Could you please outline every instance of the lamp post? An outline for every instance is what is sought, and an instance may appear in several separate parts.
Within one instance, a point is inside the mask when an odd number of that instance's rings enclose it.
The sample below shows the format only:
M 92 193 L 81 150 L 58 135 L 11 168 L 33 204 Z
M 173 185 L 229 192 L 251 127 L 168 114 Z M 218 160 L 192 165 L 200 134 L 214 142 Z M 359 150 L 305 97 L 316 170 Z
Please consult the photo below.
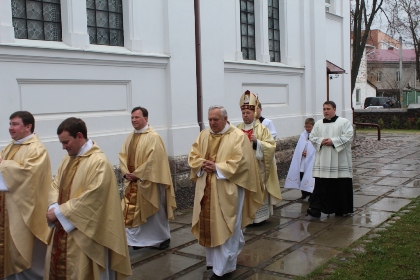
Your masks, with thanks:
M 403 91 L 402 84 L 402 76 L 403 78 L 402 71 L 402 50 L 403 46 L 402 42 L 402 38 L 400 35 L 399 40 L 400 45 L 399 52 L 399 100 L 401 105 L 402 101 L 401 103 L 403 97 L 402 92 Z

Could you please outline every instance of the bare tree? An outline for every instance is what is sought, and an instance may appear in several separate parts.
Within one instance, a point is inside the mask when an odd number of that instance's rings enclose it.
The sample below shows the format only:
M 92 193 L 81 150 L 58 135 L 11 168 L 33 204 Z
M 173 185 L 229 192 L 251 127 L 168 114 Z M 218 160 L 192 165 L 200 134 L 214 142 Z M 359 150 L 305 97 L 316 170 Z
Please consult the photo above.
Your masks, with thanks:
M 388 3 L 387 12 L 389 16 L 388 19 L 389 24 L 388 27 L 393 33 L 399 33 L 404 39 L 406 45 L 413 45 L 415 51 L 416 61 L 416 66 L 417 78 L 420 77 L 420 0 L 393 0 Z
M 359 69 L 363 55 L 367 39 L 376 15 L 380 12 L 384 1 L 382 0 L 352 0 L 352 5 L 351 18 L 353 26 L 353 51 L 352 55 L 351 76 L 351 93 L 353 94 Z

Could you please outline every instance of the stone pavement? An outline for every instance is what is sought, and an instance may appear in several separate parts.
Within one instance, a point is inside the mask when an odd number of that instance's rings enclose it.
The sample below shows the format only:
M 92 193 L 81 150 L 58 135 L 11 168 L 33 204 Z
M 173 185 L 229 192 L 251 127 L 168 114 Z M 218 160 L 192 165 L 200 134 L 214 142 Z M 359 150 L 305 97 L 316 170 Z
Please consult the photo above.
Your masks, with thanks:
M 246 244 L 238 258 L 237 269 L 229 279 L 275 280 L 290 279 L 296 276 L 305 276 L 330 259 L 342 253 L 342 249 L 347 247 L 357 240 L 376 231 L 385 226 L 392 215 L 420 194 L 420 135 L 408 134 L 384 134 L 381 139 L 395 144 L 383 149 L 367 153 L 353 160 L 354 170 L 354 215 L 344 217 L 327 216 L 323 213 L 319 220 L 306 215 L 307 201 L 297 200 L 301 195 L 299 190 L 286 190 L 282 188 L 283 201 L 275 208 L 273 216 L 263 224 L 258 226 L 249 226 L 244 229 Z M 205 252 L 190 232 L 192 211 L 187 211 L 171 223 L 171 246 L 163 251 L 146 248 L 136 251 L 130 250 L 133 276 L 128 279 L 189 279 L 193 280 L 206 279 L 212 275 L 212 271 L 206 271 Z M 376 133 L 357 133 L 375 139 Z

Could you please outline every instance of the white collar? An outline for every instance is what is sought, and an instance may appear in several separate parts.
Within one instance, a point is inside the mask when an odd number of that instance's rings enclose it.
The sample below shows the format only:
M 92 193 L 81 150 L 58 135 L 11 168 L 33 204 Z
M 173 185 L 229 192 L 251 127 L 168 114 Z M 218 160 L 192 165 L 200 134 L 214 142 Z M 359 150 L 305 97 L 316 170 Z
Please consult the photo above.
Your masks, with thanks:
M 80 156 L 82 155 L 92 148 L 93 144 L 92 140 L 88 139 L 86 143 L 81 147 L 77 155 L 75 156 Z
M 134 130 L 134 133 L 140 133 L 144 131 L 149 127 L 149 126 L 147 122 L 146 126 L 139 130 Z
M 230 126 L 231 125 L 227 122 L 223 130 L 217 133 L 214 133 L 211 129 L 210 127 L 210 133 L 215 134 L 222 134 L 228 130 Z
M 34 133 L 31 134 L 21 139 L 17 140 L 15 140 L 13 144 L 21 144 L 25 141 L 29 139 L 34 136 Z
M 244 123 L 244 129 L 247 130 L 253 129 L 255 120 L 252 122 L 253 123 L 247 124 Z

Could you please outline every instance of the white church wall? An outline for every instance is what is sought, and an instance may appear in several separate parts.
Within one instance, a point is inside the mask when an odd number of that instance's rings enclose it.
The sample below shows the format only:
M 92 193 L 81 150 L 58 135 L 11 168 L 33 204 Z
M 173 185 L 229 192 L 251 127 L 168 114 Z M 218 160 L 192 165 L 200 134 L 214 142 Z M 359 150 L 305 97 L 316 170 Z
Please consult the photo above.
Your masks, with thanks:
M 60 122 L 70 116 L 80 117 L 87 122 L 89 136 L 99 144 L 114 165 L 118 163 L 118 153 L 127 134 L 131 131 L 130 113 L 133 106 L 143 106 L 149 110 L 149 122 L 163 138 L 170 156 L 186 155 L 199 132 L 197 114 L 194 0 L 123 0 L 124 47 L 117 47 L 89 44 L 86 23 L 86 4 L 82 1 L 62 0 L 63 42 L 42 41 L 14 39 L 10 7 L 11 0 L 0 1 L 0 82 L 2 86 L 0 93 L 0 119 L 7 123 L 11 113 L 18 110 L 27 110 L 33 112 L 36 118 L 36 131 L 49 150 L 54 171 L 64 153 L 56 135 L 56 129 Z M 267 0 L 255 0 L 257 60 L 242 60 L 240 30 L 240 0 L 201 0 L 200 4 L 202 65 L 203 119 L 207 127 L 207 110 L 210 105 L 221 104 L 227 108 L 230 120 L 235 124 L 242 121 L 238 101 L 241 94 L 247 89 L 259 94 L 263 105 L 263 115 L 273 120 L 280 137 L 300 135 L 305 117 L 322 118 L 322 104 L 326 98 L 326 59 L 330 60 L 345 69 L 349 69 L 349 52 L 346 45 L 349 40 L 346 5 L 337 5 L 344 16 L 331 19 L 326 15 L 323 0 L 306 1 L 280 0 L 280 28 L 281 62 L 269 62 L 268 39 Z M 349 75 L 343 75 L 333 81 L 330 90 L 330 99 L 338 103 L 340 112 L 347 112 L 350 105 L 348 96 Z M 0 148 L 11 142 L 6 127 L 0 130 Z M 327 36 L 326 31 L 331 28 L 333 36 Z
M 337 65 L 345 70 L 347 74 L 332 75 L 329 85 L 330 100 L 333 100 L 337 105 L 337 115 L 347 118 L 352 121 L 351 99 L 350 88 L 350 72 L 351 68 L 350 61 L 350 35 L 342 30 L 350 30 L 349 21 L 350 12 L 349 10 L 349 6 L 339 2 L 339 5 L 336 5 L 335 13 L 326 13 L 326 36 L 325 34 L 326 42 L 326 59 Z M 339 0 L 334 3 L 338 4 Z
M 83 45 L 83 38 L 87 39 L 86 14 L 86 5 L 66 5 L 68 1 L 62 1 L 62 14 L 73 22 L 83 22 L 84 36 L 74 36 L 73 32 L 80 31 L 81 25 L 63 23 L 63 42 L 40 41 L 17 39 L 9 40 L 7 36 L 0 36 L 4 40 L 0 42 L 0 80 L 2 85 L 0 118 L 6 122 L 11 113 L 18 110 L 27 110 L 33 113 L 36 119 L 36 130 L 50 152 L 53 168 L 57 166 L 63 154 L 56 135 L 56 129 L 60 122 L 70 116 L 83 118 L 87 124 L 90 138 L 95 139 L 114 165 L 118 163 L 118 153 L 126 136 L 132 129 L 130 118 L 131 109 L 135 106 L 142 106 L 148 108 L 150 123 L 163 138 L 170 155 L 186 154 L 199 131 L 196 119 L 196 107 L 185 103 L 186 100 L 195 106 L 195 67 L 194 22 L 193 1 L 143 1 L 123 0 L 125 36 L 125 47 L 118 47 L 98 45 Z M 0 24 L 5 21 L 4 9 L 8 10 L 10 16 L 10 1 L 1 1 L 0 6 Z M 10 140 L 7 130 L 3 129 L 0 133 L 0 147 L 4 147 Z M 64 8 L 74 8 L 80 13 L 70 12 Z M 8 24 L 11 25 L 11 17 L 8 17 Z
M 165 103 L 166 97 L 166 75 L 165 71 L 168 61 L 168 57 L 145 57 L 137 55 L 130 55 L 110 54 L 38 48 L 30 50 L 30 56 L 27 55 L 28 49 L 23 47 L 3 46 L 1 50 L 0 59 L 1 63 L 2 99 L 0 116 L 6 123 L 11 113 L 18 110 L 26 110 L 32 112 L 36 119 L 36 131 L 44 141 L 48 143 L 49 148 L 57 152 L 57 147 L 61 148 L 56 135 L 56 129 L 61 121 L 70 116 L 78 117 L 84 119 L 87 123 L 90 137 L 97 140 L 101 148 L 109 140 L 120 135 L 126 135 L 132 128 L 130 122 L 130 110 L 139 103 L 149 109 L 151 122 L 159 130 L 167 130 L 166 113 L 159 104 Z M 107 155 L 113 163 L 117 163 L 119 145 L 109 149 Z M 11 141 L 6 130 L 0 131 L 2 147 Z M 55 167 L 61 158 L 62 153 L 51 152 L 52 163 Z M 106 141 L 101 141 L 96 138 L 101 138 Z M 148 96 L 153 95 L 153 100 Z
M 167 49 L 170 56 L 170 60 L 166 71 L 167 75 L 166 82 L 166 100 L 156 105 L 160 108 L 157 112 L 161 112 L 166 109 L 168 113 L 165 123 L 168 125 L 168 137 L 166 143 L 169 156 L 175 156 L 184 155 L 188 153 L 194 140 L 199 132 L 199 128 L 197 118 L 197 103 L 195 45 L 194 8 L 194 0 L 182 1 L 166 1 L 160 0 L 165 3 L 165 7 L 167 20 L 166 25 Z

